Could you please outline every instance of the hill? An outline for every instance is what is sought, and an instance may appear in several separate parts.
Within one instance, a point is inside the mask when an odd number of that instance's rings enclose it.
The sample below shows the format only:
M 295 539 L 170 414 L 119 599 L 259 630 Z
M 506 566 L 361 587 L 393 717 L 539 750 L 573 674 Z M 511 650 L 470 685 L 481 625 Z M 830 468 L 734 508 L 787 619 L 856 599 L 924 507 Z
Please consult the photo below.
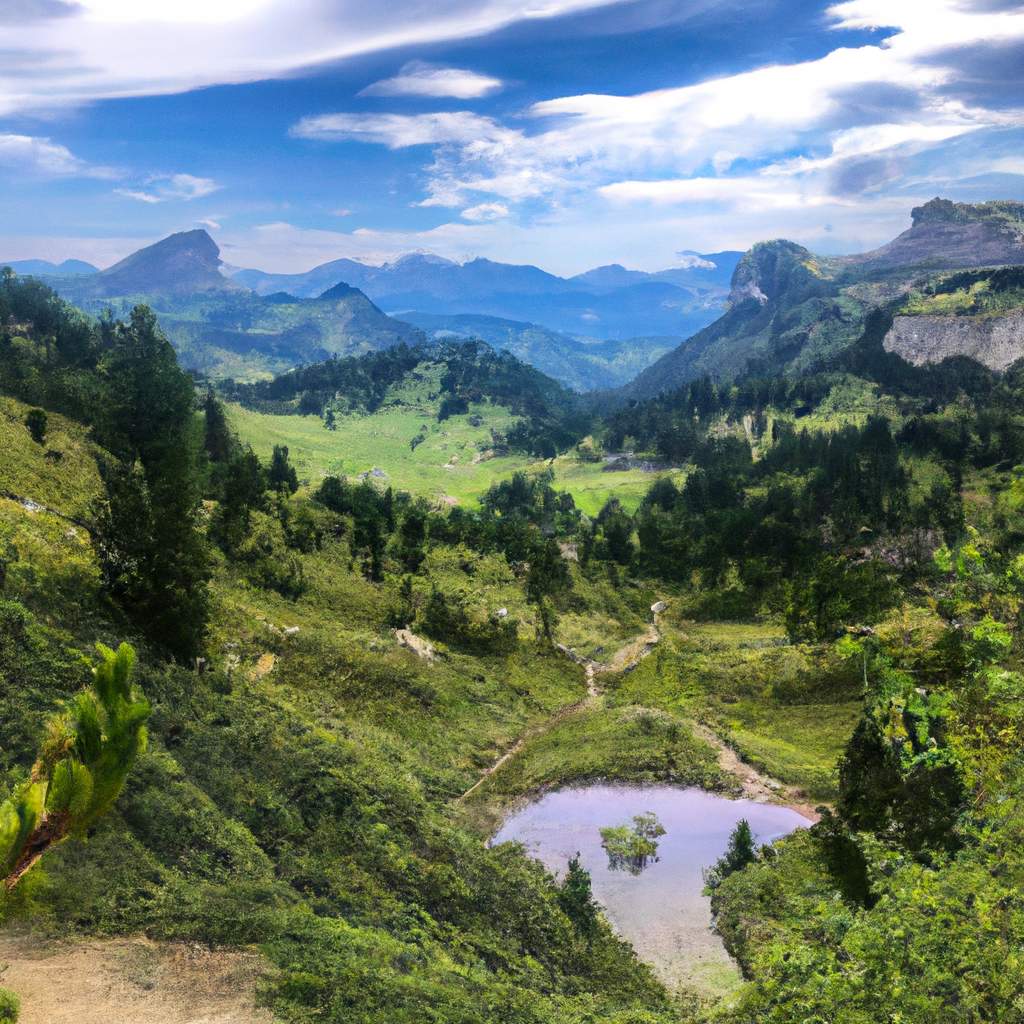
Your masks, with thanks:
M 104 814 L 0 890 L 6 985 L 50 985 L 49 1000 L 25 1000 L 26 1012 L 54 1013 L 53 973 L 29 962 L 40 938 L 64 938 L 51 963 L 113 983 L 124 974 L 159 1007 L 176 953 L 201 970 L 247 959 L 262 977 L 259 1000 L 282 1021 L 475 1024 L 802 1024 L 807 1021 L 1011 1020 L 1024 992 L 1015 959 L 1023 946 L 1022 625 L 1024 381 L 965 359 L 915 367 L 882 347 L 888 318 L 875 313 L 841 371 L 744 379 L 721 387 L 709 378 L 603 418 L 572 451 L 592 466 L 629 440 L 621 461 L 672 459 L 681 472 L 651 475 L 641 501 L 627 507 L 612 494 L 589 514 L 557 483 L 557 460 L 494 480 L 474 503 L 435 502 L 421 479 L 404 491 L 373 472 L 359 480 L 341 447 L 321 480 L 300 481 L 288 447 L 314 419 L 321 436 L 334 434 L 325 420 L 410 414 L 421 422 L 405 448 L 440 453 L 477 414 L 526 421 L 571 399 L 559 385 L 480 344 L 398 349 L 306 368 L 237 395 L 282 412 L 226 411 L 213 393 L 197 393 L 146 309 L 126 322 L 95 324 L 31 280 L 0 280 L 0 443 L 11 456 L 0 463 L 0 798 L 10 850 L 12 814 L 48 769 L 108 741 L 78 694 L 96 663 L 94 643 L 129 640 L 137 651 L 134 674 L 105 689 L 148 719 L 149 740 L 115 752 L 127 774 Z M 738 829 L 704 876 L 719 935 L 742 973 L 654 972 L 611 927 L 582 862 L 552 875 L 518 843 L 487 843 L 507 811 L 559 787 L 593 802 L 610 782 L 704 788 L 700 808 L 743 813 L 724 796 L 797 804 L 821 819 L 771 844 Z M 764 294 L 820 299 L 817 272 L 787 246 L 742 278 Z M 965 278 L 919 300 L 999 306 L 1003 277 Z M 233 417 L 266 416 L 279 431 L 262 460 L 229 430 Z M 647 872 L 670 869 L 670 857 L 613 876 L 630 900 Z M 689 954 L 685 920 L 668 922 L 664 946 L 677 962 Z M 568 852 L 579 848 L 579 823 L 563 817 L 548 824 Z M 53 786 L 42 808 L 54 829 L 72 809 Z M 111 935 L 148 937 L 116 940 L 133 953 L 113 972 L 104 965 Z M 639 816 L 635 834 L 673 843 L 649 817 Z M 163 1016 L 217 1012 L 175 998 Z M 68 985 L 60 1004 L 73 1019 L 88 1019 Z M 382 452 L 390 439 L 370 428 L 362 439 Z M 665 984 L 684 975 L 699 987 L 669 993 Z M 304 400 L 326 417 L 301 415 Z
M 727 312 L 660 359 L 623 389 L 624 397 L 648 397 L 704 374 L 716 377 L 736 376 L 749 369 L 759 373 L 798 372 L 827 362 L 858 339 L 870 310 L 882 305 L 906 306 L 904 299 L 916 292 L 934 293 L 943 289 L 941 269 L 1024 264 L 1024 204 L 1006 201 L 971 205 L 936 199 L 912 211 L 912 226 L 894 241 L 868 254 L 842 257 L 820 257 L 793 242 L 782 240 L 758 243 L 741 258 L 733 274 Z M 928 343 L 939 356 L 979 354 L 990 343 L 970 339 L 974 333 L 963 324 L 944 333 L 945 341 Z M 988 316 L 988 311 L 962 303 L 956 313 L 961 317 Z M 1005 343 L 997 342 L 1004 365 L 1008 365 Z M 909 352 L 905 339 L 893 342 Z

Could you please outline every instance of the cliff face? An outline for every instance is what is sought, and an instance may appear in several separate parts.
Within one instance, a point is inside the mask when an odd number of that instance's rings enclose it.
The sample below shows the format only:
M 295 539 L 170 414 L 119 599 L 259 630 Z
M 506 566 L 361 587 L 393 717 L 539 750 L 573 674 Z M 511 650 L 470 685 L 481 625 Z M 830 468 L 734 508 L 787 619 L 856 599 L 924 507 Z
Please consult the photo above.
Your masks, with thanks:
M 1024 310 L 1019 309 L 1000 316 L 979 316 L 933 315 L 897 316 L 883 342 L 885 350 L 895 353 L 914 365 L 937 363 L 950 356 L 968 356 L 996 371 L 1003 371 L 1024 355 Z

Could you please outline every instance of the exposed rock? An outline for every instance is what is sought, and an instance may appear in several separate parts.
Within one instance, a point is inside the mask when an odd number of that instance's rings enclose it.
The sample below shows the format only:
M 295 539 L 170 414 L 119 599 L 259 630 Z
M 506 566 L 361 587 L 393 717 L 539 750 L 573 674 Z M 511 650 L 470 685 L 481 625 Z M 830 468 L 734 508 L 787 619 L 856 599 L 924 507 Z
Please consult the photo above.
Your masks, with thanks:
M 508 612 L 507 608 L 503 607 L 497 610 L 495 614 L 497 618 L 502 619 L 508 617 Z
M 397 641 L 401 647 L 411 651 L 427 662 L 433 662 L 436 658 L 436 652 L 432 644 L 425 639 L 417 636 L 408 628 L 393 630 Z
M 300 627 L 296 625 L 283 628 L 283 635 L 287 637 L 294 636 L 300 632 Z
M 927 315 L 895 317 L 892 327 L 883 340 L 885 350 L 899 355 L 908 362 L 917 365 L 940 362 L 949 356 L 969 356 L 993 370 L 1002 371 L 1024 355 L 1024 310 L 1015 310 L 1003 316 Z
M 651 612 L 656 615 L 664 612 L 668 606 L 665 601 L 659 600 L 651 606 Z
M 568 561 L 579 562 L 577 543 L 559 541 L 558 544 L 562 557 Z

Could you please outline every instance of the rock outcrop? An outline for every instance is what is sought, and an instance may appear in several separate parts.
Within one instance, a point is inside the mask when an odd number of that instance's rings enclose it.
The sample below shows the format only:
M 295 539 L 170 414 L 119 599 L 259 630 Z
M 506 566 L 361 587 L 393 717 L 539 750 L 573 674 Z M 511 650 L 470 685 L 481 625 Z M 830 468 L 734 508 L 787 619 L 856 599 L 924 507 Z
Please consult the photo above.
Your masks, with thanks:
M 968 356 L 996 371 L 1003 371 L 1024 355 L 1024 310 L 1015 310 L 1004 315 L 967 316 L 937 315 L 897 316 L 882 343 L 886 351 L 895 353 L 914 365 L 937 363 L 950 356 Z

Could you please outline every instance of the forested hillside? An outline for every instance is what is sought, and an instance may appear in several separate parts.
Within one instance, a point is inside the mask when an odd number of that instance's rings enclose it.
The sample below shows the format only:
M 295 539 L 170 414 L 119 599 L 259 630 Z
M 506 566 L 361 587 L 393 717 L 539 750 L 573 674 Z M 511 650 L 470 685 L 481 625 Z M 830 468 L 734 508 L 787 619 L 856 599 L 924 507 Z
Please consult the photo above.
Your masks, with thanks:
M 583 413 L 565 389 L 509 356 L 475 343 L 403 348 L 302 368 L 270 382 L 213 390 L 188 378 L 146 307 L 122 321 L 88 319 L 36 282 L 7 274 L 0 283 L 0 433 L 0 682 L 3 797 L 26 794 L 55 749 L 44 727 L 89 681 L 95 643 L 135 647 L 134 700 L 145 697 L 149 747 L 136 744 L 120 796 L 30 867 L 0 902 L 4 921 L 57 936 L 135 933 L 224 947 L 257 946 L 266 963 L 259 999 L 283 1021 L 605 1024 L 1018 1021 L 1024 997 L 1024 863 L 1020 860 L 1022 697 L 1024 379 L 965 358 L 914 367 L 885 344 L 896 312 L 883 303 L 812 374 L 778 373 L 764 363 L 731 379 L 698 378 L 649 400 Z M 592 780 L 664 781 L 748 796 L 755 772 L 761 798 L 820 809 L 814 827 L 722 862 L 707 878 L 718 929 L 743 974 L 743 984 L 674 991 L 617 936 L 593 900 L 586 870 L 553 878 L 517 844 L 485 845 L 508 807 L 562 783 Z M 556 462 L 497 473 L 478 499 L 449 504 L 378 475 L 331 472 L 303 481 L 283 442 L 260 457 L 232 428 L 234 408 L 281 423 L 309 421 L 344 447 L 346 430 L 408 395 L 407 386 L 428 390 L 435 424 L 499 406 L 509 448 Z M 558 479 L 565 461 L 590 466 L 623 457 L 646 482 L 636 509 L 614 496 L 586 512 Z M 1002 302 L 991 275 L 967 276 L 900 302 Z M 816 275 L 788 263 L 787 282 L 815 302 Z M 75 742 L 55 748 L 84 765 Z

